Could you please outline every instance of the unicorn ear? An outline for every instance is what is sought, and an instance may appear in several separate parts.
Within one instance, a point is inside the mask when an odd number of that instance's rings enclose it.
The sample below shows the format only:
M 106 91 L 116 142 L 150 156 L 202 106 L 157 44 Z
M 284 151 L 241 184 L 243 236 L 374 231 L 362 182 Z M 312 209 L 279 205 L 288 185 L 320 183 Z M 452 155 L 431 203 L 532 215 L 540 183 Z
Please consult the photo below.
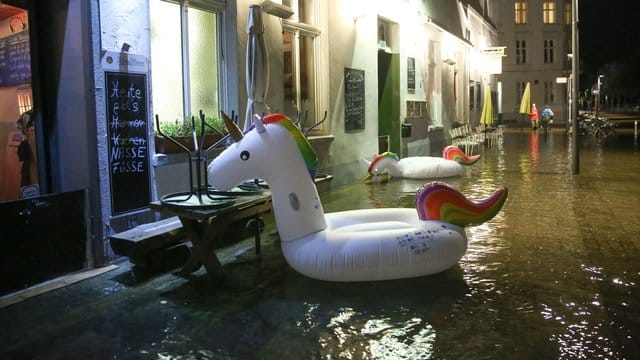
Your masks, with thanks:
M 263 124 L 262 119 L 262 117 L 261 117 L 256 114 L 255 116 L 254 123 L 256 129 L 259 134 L 262 133 L 263 133 L 267 130 L 266 129 Z
M 223 120 L 228 131 L 231 137 L 234 141 L 235 142 L 239 142 L 243 137 L 243 133 L 233 121 L 226 113 L 222 112 Z

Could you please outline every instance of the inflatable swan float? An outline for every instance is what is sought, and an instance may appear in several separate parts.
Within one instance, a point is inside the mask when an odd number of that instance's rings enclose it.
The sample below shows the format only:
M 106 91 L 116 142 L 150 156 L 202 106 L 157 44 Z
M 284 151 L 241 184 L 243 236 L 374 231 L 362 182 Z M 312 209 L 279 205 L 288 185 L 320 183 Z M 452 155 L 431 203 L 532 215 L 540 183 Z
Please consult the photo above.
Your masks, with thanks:
M 417 209 L 397 208 L 353 210 L 325 214 L 313 180 L 317 165 L 317 157 L 304 136 L 289 118 L 281 114 L 273 114 L 255 120 L 254 125 L 244 135 L 228 117 L 222 114 L 228 129 L 236 142 L 227 148 L 208 165 L 208 180 L 216 189 L 227 190 L 250 178 L 264 178 L 270 187 L 276 224 L 280 236 L 283 255 L 290 266 L 303 275 L 316 279 L 332 281 L 369 281 L 415 277 L 437 273 L 453 267 L 467 251 L 467 241 L 464 226 L 484 223 L 497 214 L 507 199 L 507 190 L 502 188 L 485 200 L 476 203 L 467 199 L 456 190 L 443 183 L 435 182 L 426 185 L 417 194 Z
M 373 161 L 369 162 L 365 160 L 369 165 L 368 174 L 362 181 L 378 181 L 381 175 L 387 173 L 393 177 L 397 177 L 417 179 L 436 178 L 459 176 L 463 170 L 463 165 L 472 165 L 479 159 L 480 155 L 468 156 L 457 146 L 451 145 L 444 148 L 442 157 L 418 156 L 407 157 L 401 159 L 396 153 L 390 152 L 385 152 L 374 157 Z

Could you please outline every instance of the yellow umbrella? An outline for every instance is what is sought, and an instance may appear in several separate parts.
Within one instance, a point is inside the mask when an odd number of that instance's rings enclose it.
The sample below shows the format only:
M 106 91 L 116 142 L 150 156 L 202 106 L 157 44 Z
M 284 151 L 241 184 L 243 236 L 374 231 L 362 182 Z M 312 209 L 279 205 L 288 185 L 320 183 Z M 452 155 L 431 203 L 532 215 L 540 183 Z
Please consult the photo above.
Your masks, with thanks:
M 485 125 L 485 130 L 489 125 L 493 124 L 493 114 L 492 101 L 491 90 L 488 84 L 485 89 L 485 93 L 484 102 L 480 119 L 480 123 Z
M 527 83 L 523 93 L 520 105 L 520 111 L 518 111 L 522 114 L 530 114 L 531 110 L 531 101 L 530 88 L 530 84 L 528 81 Z

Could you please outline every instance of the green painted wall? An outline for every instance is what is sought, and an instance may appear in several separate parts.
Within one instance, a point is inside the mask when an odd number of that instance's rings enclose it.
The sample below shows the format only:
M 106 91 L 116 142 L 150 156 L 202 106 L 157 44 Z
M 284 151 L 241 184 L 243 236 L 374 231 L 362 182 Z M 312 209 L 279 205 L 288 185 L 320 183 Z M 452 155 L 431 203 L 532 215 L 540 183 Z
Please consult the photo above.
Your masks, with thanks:
M 379 91 L 382 91 L 379 95 L 378 113 L 379 125 L 379 135 L 389 135 L 389 150 L 396 153 L 401 154 L 401 140 L 400 101 L 400 54 L 379 54 L 379 64 L 378 68 L 379 74 L 379 80 L 384 82 L 379 84 Z M 391 56 L 388 60 L 388 66 L 384 65 L 385 60 L 381 59 L 385 56 Z M 384 73 L 386 67 L 386 74 Z

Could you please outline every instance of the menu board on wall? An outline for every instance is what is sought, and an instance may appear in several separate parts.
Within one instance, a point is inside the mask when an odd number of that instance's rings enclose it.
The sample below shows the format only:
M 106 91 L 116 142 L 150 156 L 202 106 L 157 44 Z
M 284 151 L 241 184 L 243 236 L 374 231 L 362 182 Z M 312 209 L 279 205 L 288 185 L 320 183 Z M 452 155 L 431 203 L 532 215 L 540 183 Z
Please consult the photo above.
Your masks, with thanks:
M 112 215 L 116 215 L 135 210 L 146 208 L 150 200 L 150 190 L 148 128 L 146 74 L 140 74 L 117 72 L 105 72 L 107 122 L 108 148 L 108 161 L 110 177 Z
M 24 84 L 31 82 L 31 69 L 30 52 L 29 35 L 27 30 L 22 32 L 10 35 L 0 39 L 0 86 L 8 86 Z
M 345 92 L 345 130 L 348 131 L 359 130 L 364 129 L 365 123 L 365 74 L 364 70 L 345 68 L 344 74 Z

